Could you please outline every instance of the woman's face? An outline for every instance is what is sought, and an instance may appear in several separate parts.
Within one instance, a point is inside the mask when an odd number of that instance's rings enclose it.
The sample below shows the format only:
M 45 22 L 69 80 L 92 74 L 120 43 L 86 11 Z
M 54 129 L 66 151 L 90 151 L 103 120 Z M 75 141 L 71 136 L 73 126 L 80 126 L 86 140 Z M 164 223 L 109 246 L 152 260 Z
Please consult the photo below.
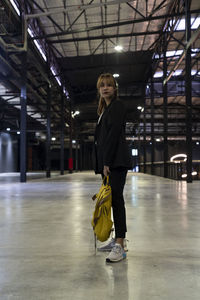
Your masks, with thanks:
M 104 98 L 105 99 L 112 99 L 114 95 L 115 89 L 111 83 L 108 83 L 110 82 L 106 80 L 102 80 L 102 82 L 101 82 L 99 90 L 100 96 Z

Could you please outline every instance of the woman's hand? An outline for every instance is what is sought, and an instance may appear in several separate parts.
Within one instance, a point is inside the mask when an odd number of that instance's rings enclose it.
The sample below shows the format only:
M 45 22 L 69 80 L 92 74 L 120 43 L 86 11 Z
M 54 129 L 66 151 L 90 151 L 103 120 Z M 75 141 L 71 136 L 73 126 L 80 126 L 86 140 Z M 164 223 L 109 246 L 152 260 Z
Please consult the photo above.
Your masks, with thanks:
M 110 173 L 110 171 L 109 166 L 104 166 L 103 173 L 106 178 Z

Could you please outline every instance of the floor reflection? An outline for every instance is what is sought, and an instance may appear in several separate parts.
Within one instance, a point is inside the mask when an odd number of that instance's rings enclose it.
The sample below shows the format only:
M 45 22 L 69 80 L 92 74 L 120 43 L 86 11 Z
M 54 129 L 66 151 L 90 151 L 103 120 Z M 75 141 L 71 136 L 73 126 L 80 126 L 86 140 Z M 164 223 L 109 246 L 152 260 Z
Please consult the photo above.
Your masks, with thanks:
M 128 273 L 128 261 L 126 260 L 118 263 L 109 264 L 106 264 L 106 269 L 108 274 L 109 280 L 109 287 L 110 295 L 112 298 L 119 299 L 128 300 L 129 298 L 129 289 L 127 271 Z

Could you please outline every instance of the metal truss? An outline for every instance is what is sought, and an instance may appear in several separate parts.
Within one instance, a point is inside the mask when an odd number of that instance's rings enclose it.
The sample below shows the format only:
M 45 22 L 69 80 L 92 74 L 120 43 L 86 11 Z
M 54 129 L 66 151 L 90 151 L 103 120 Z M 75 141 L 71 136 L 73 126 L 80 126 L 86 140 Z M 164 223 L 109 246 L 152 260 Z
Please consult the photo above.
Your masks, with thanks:
M 184 12 L 178 12 L 174 13 L 171 13 L 160 16 L 151 16 L 139 19 L 135 19 L 130 21 L 126 21 L 107 24 L 103 24 L 98 26 L 95 26 L 77 30 L 70 30 L 71 28 L 67 30 L 60 32 L 49 34 L 35 36 L 35 37 L 31 39 L 40 39 L 56 37 L 64 35 L 72 34 L 96 30 L 109 28 L 127 25 L 129 25 L 153 21 L 158 20 L 168 20 L 172 18 L 185 16 L 184 15 Z M 200 9 L 196 9 L 198 10 L 192 10 L 191 13 L 192 14 L 200 13 Z

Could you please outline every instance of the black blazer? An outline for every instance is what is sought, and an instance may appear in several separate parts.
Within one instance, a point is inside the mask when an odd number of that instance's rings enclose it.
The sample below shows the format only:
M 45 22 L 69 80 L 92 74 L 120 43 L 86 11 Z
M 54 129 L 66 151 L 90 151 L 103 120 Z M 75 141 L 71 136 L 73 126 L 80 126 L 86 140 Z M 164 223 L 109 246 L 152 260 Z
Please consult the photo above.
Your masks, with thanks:
M 106 108 L 99 122 L 96 126 L 94 144 L 94 169 L 96 174 L 98 173 L 103 174 L 103 165 L 109 166 L 110 170 L 115 168 L 124 167 L 128 169 L 132 167 L 131 157 L 130 150 L 127 144 L 125 137 L 126 115 L 126 110 L 124 104 L 119 100 L 113 100 Z

